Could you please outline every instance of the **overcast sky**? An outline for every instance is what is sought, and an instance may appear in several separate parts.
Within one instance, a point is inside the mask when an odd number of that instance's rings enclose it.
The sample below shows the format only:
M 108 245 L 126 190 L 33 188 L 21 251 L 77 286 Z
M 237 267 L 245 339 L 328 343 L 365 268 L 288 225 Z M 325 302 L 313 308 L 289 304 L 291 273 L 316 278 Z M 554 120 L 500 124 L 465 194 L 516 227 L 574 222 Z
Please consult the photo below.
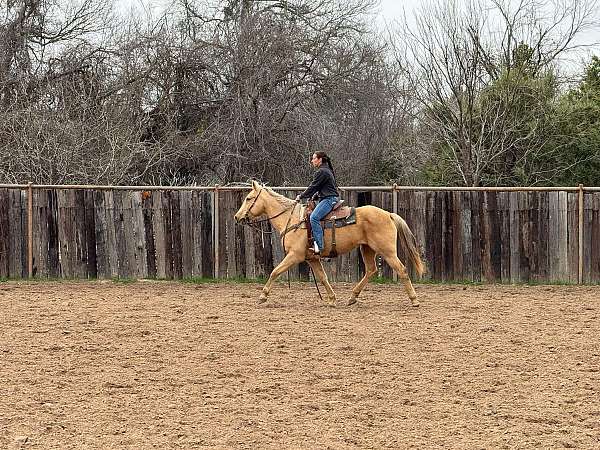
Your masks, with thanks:
M 433 0 L 380 0 L 380 4 L 378 10 L 378 20 L 383 28 L 387 23 L 393 30 L 395 22 L 404 22 L 403 14 L 406 14 L 406 21 L 410 27 L 414 24 L 414 15 L 420 8 L 424 4 L 429 3 Z M 564 57 L 561 64 L 569 72 L 578 72 L 581 66 L 585 65 L 589 62 L 591 55 L 595 55 L 600 56 L 600 8 L 598 12 L 598 24 L 594 29 L 590 29 L 580 34 L 577 43 L 587 45 L 577 52 Z M 511 0 L 518 4 L 520 0 Z M 458 0 L 459 4 L 463 2 Z
M 383 29 L 387 25 L 393 29 L 397 27 L 397 23 L 404 23 L 404 14 L 406 14 L 406 20 L 409 26 L 414 25 L 414 14 L 423 4 L 432 2 L 434 0 L 380 0 L 379 5 L 375 11 L 377 28 Z M 600 25 L 600 10 L 599 12 L 598 26 L 593 30 L 589 30 L 580 36 L 579 42 L 589 45 L 593 43 L 597 44 L 592 47 L 588 48 L 577 55 L 573 55 L 573 59 L 566 64 L 579 66 L 584 61 L 589 61 L 589 56 L 592 54 L 600 55 Z M 132 8 L 137 9 L 145 9 L 142 5 L 147 8 L 148 4 L 153 5 L 152 9 L 155 14 L 160 14 L 160 5 L 171 3 L 173 0 L 116 0 L 119 8 L 127 14 Z M 459 4 L 463 2 L 461 0 L 457 0 Z M 208 2 L 213 4 L 216 2 L 210 1 Z M 517 2 L 520 0 L 510 0 Z

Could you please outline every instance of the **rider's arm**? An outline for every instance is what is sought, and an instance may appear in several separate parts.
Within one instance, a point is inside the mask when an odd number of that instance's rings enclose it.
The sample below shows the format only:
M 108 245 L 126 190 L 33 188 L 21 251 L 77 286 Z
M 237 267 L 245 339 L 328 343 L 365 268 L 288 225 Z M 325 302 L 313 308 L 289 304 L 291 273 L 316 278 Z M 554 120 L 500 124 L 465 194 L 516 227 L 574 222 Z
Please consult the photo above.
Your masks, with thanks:
M 327 180 L 327 175 L 324 170 L 318 169 L 314 174 L 313 179 L 311 183 L 305 191 L 298 195 L 298 199 L 308 198 L 312 197 L 313 194 L 319 191 L 322 186 Z

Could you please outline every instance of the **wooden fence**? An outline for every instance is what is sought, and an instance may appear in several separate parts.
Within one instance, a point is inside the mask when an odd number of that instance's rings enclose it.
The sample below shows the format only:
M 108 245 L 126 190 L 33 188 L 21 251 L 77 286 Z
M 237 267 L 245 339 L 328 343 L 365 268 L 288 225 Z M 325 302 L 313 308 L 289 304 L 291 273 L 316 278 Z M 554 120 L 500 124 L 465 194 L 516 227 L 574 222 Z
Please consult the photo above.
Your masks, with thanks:
M 0 277 L 19 278 L 111 278 L 266 277 L 283 256 L 279 236 L 236 225 L 232 218 L 247 193 L 239 188 L 195 188 L 66 186 L 36 186 L 30 185 L 0 186 Z M 421 246 L 428 269 L 425 279 L 451 281 L 600 283 L 600 188 L 489 189 L 390 187 L 342 188 L 342 195 L 348 203 L 356 206 L 371 204 L 396 212 L 406 219 Z M 336 281 L 357 281 L 363 272 L 362 261 L 357 250 L 325 264 L 330 278 Z M 308 266 L 303 264 L 289 272 L 292 279 L 308 279 Z M 390 268 L 380 260 L 380 276 L 393 277 Z M 276 189 L 289 197 L 294 197 L 300 188 Z M 266 224 L 263 231 L 272 231 Z

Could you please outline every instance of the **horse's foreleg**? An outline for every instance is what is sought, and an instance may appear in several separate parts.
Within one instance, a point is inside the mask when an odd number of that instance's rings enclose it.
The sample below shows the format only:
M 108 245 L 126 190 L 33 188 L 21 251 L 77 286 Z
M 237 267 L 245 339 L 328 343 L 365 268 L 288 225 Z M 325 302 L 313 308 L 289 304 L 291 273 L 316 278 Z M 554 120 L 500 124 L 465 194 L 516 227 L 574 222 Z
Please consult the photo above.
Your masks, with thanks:
M 406 269 L 395 253 L 392 255 L 382 255 L 386 261 L 398 275 L 405 288 L 410 300 L 411 300 L 412 306 L 419 306 L 419 301 L 417 300 L 417 296 Z
M 376 261 L 376 252 L 367 245 L 361 245 L 360 249 L 363 259 L 365 266 L 365 274 L 359 282 L 352 290 L 352 296 L 348 302 L 348 306 L 349 306 L 357 302 L 358 297 L 368 282 L 371 277 L 377 272 Z
M 293 266 L 299 263 L 305 259 L 297 257 L 294 253 L 290 252 L 285 257 L 280 264 L 273 269 L 267 282 L 263 288 L 260 297 L 259 295 L 258 303 L 262 303 L 266 301 L 269 294 L 271 290 L 273 282 L 284 272 Z
M 329 299 L 328 305 L 331 306 L 335 305 L 336 297 L 334 292 L 330 284 L 326 273 L 324 269 L 320 260 L 308 260 L 308 264 L 309 263 L 315 275 L 321 282 L 324 286 L 327 292 Z

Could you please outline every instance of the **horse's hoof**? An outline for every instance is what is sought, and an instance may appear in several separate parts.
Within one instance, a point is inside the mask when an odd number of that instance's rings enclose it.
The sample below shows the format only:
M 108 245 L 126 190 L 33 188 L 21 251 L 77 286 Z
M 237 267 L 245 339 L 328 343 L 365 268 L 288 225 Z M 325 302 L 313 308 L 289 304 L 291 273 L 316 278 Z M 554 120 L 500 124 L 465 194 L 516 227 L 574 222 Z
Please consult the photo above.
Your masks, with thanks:
M 267 301 L 267 297 L 261 295 L 258 299 L 256 303 L 258 305 L 265 303 Z
M 348 306 L 354 305 L 357 302 L 358 298 L 354 296 L 353 296 L 348 300 L 347 305 Z
M 410 301 L 412 302 L 412 306 L 415 307 L 419 307 L 420 305 L 419 301 L 415 299 L 415 300 Z

